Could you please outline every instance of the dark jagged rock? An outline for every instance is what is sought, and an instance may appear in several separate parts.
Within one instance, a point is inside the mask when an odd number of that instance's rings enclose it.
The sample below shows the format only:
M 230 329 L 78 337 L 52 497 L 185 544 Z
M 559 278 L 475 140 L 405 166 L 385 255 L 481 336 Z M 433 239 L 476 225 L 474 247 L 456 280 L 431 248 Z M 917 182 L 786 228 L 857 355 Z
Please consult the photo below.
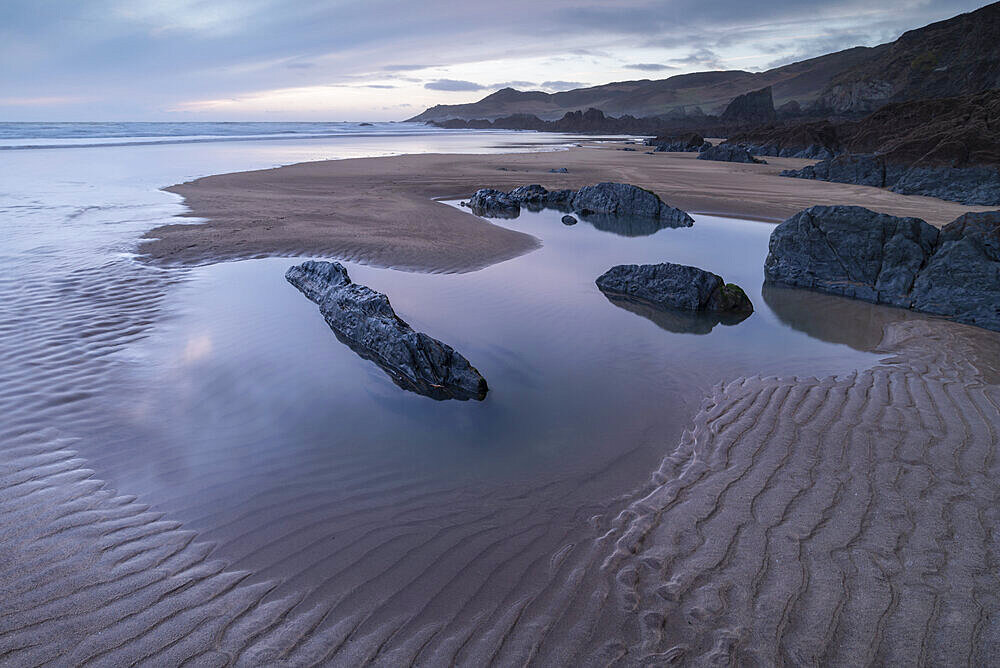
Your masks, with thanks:
M 389 374 L 393 381 L 402 388 L 436 399 L 483 400 L 488 392 L 487 382 L 468 360 L 447 345 L 423 333 L 417 332 L 395 314 L 386 296 L 367 287 L 353 283 L 342 265 L 335 262 L 308 261 L 292 267 L 285 274 L 286 280 L 319 306 L 321 313 L 338 338 L 363 358 L 373 361 Z
M 595 280 L 599 289 L 607 295 L 634 300 L 661 308 L 667 308 L 691 311 L 708 311 L 728 313 L 749 313 L 753 311 L 753 306 L 743 290 L 734 284 L 727 284 L 717 275 L 692 266 L 665 263 L 654 265 L 617 265 Z
M 913 287 L 913 309 L 949 316 L 960 321 L 1000 331 L 1000 211 L 965 214 L 943 228 L 940 233 L 938 246 L 927 265 L 918 276 Z
M 932 196 L 972 205 L 1000 206 L 1000 125 L 995 121 L 1000 115 L 1000 89 L 963 97 L 919 100 L 887 105 L 860 121 L 828 125 L 829 144 L 836 145 L 835 155 L 814 166 L 783 172 L 784 176 L 884 187 L 900 193 Z M 792 128 L 780 131 L 785 137 L 801 131 Z M 742 135 L 739 139 L 753 142 L 752 138 Z
M 573 215 L 566 215 L 562 216 L 561 221 L 563 224 L 568 226 L 575 225 L 578 221 Z
M 497 218 L 516 218 L 520 213 L 520 202 L 512 198 L 509 193 L 493 189 L 479 189 L 468 202 L 468 206 L 476 215 Z
M 698 159 L 739 163 L 766 164 L 763 160 L 757 158 L 752 155 L 746 146 L 725 143 L 707 148 L 699 153 Z
M 667 205 L 653 192 L 628 184 L 604 182 L 591 186 L 586 186 L 577 191 L 572 200 L 572 206 L 575 211 L 616 216 L 634 216 L 657 220 L 676 227 L 684 227 L 693 225 L 693 219 L 684 211 Z
M 952 167 L 946 166 L 910 166 L 892 161 L 885 156 L 869 154 L 843 154 L 797 170 L 784 170 L 779 175 L 790 177 L 870 186 L 890 189 L 901 194 L 930 196 L 971 205 L 983 205 L 988 206 L 1000 204 L 1000 168 L 989 166 Z
M 699 133 L 688 133 L 683 135 L 665 136 L 661 136 L 646 140 L 645 145 L 655 147 L 655 152 L 697 152 L 711 146 Z
M 940 231 L 919 219 L 897 217 L 876 213 L 860 207 L 836 206 L 811 208 L 798 213 L 776 227 L 771 236 L 765 270 L 767 280 L 950 317 L 958 321 L 1000 331 L 1000 212 L 966 214 Z
M 722 113 L 721 118 L 724 122 L 733 122 L 741 124 L 753 125 L 771 122 L 775 119 L 775 110 L 773 102 L 772 88 L 769 86 L 762 89 L 740 95 L 733 99 Z
M 833 157 L 844 150 L 839 135 L 839 126 L 826 121 L 784 125 L 768 125 L 732 135 L 727 139 L 726 143 L 748 146 L 752 155 L 814 159 L 821 160 Z
M 668 227 L 690 227 L 694 221 L 686 212 L 667 205 L 654 193 L 630 184 L 612 183 L 601 183 L 593 186 L 586 186 L 577 191 L 569 190 L 550 191 L 537 184 L 519 187 L 507 193 L 492 189 L 479 189 L 467 204 L 479 216 L 512 218 L 520 214 L 521 205 L 536 210 L 547 207 L 578 214 L 598 228 L 630 236 L 647 235 Z
M 910 291 L 917 274 L 932 254 L 938 238 L 938 230 L 918 218 L 903 218 L 877 213 L 858 206 L 816 206 L 798 213 L 782 223 L 772 231 L 764 273 L 768 279 L 776 282 L 810 288 L 874 302 L 906 307 L 911 305 Z

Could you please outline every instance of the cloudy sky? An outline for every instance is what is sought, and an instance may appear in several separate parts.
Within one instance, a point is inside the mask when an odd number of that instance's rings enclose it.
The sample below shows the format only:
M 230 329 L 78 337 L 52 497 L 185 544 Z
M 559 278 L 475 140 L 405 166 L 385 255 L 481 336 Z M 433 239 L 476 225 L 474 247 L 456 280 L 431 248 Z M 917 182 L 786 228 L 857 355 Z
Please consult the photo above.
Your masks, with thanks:
M 553 91 L 628 79 L 658 78 L 707 69 L 757 70 L 856 45 L 872 45 L 895 39 L 901 32 L 983 6 L 983 0 L 605 0 L 407 0 L 0 0 L 0 120 L 401 120 L 432 105 L 471 102 L 503 86 Z

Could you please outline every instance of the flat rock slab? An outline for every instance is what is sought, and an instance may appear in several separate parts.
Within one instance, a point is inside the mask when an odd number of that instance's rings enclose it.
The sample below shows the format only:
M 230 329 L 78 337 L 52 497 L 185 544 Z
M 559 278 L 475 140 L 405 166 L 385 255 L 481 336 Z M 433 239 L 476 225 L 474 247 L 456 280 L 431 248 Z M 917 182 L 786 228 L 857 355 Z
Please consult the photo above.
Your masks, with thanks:
M 940 230 L 917 218 L 896 217 L 853 206 L 819 206 L 802 211 L 777 226 L 771 235 L 764 274 L 769 281 L 951 317 L 958 321 L 1000 331 L 1000 212 L 968 213 Z
M 285 274 L 286 279 L 319 307 L 326 321 L 339 339 L 361 356 L 376 363 L 402 388 L 436 399 L 483 400 L 488 390 L 486 380 L 468 360 L 449 346 L 423 333 L 416 332 L 394 312 L 386 295 L 352 282 L 343 266 L 336 262 L 308 261 L 292 267 Z
M 726 284 L 720 276 L 695 267 L 669 263 L 652 265 L 617 265 L 595 280 L 597 285 L 606 295 L 634 300 L 660 308 L 707 312 L 748 314 L 753 312 L 753 305 L 742 289 L 733 284 Z

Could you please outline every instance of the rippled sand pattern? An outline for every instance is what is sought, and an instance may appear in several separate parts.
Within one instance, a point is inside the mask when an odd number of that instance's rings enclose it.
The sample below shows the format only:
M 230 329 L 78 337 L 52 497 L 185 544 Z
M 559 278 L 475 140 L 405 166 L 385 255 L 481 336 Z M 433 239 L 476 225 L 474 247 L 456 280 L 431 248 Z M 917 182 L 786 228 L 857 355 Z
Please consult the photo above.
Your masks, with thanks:
M 736 380 L 708 399 L 677 450 L 665 459 L 647 494 L 630 505 L 614 522 L 614 551 L 604 565 L 617 575 L 616 605 L 625 613 L 621 654 L 625 663 L 688 661 L 746 665 L 996 665 L 1000 652 L 1000 578 L 996 566 L 1000 522 L 997 444 L 1000 437 L 1000 390 L 995 383 L 1000 360 L 995 335 L 945 323 L 905 323 L 890 326 L 882 349 L 899 353 L 891 362 L 847 378 L 800 380 L 757 378 Z
M 1000 347 L 994 334 L 938 321 L 889 324 L 880 349 L 892 358 L 872 369 L 845 378 L 805 379 L 750 378 L 733 381 L 707 398 L 691 427 L 646 487 L 631 498 L 559 509 L 566 482 L 535 489 L 482 491 L 407 485 L 390 471 L 344 469 L 354 479 L 333 498 L 371 496 L 343 525 L 343 548 L 317 552 L 338 562 L 322 583 L 300 586 L 216 559 L 209 534 L 200 536 L 95 479 L 63 435 L 94 417 L 90 399 L 101 388 L 110 355 L 145 332 L 173 275 L 123 261 L 46 282 L 3 279 L 0 336 L 4 339 L 0 492 L 0 664 L 56 665 L 500 665 L 825 664 L 990 665 L 1000 653 L 997 567 L 1000 483 L 996 451 L 1000 430 Z M 56 326 L 17 310 L 25 301 L 64 311 Z M 285 572 L 309 570 L 309 546 L 288 552 L 303 563 Z M 266 563 L 267 542 L 243 559 Z M 34 394 L 15 391 L 30 376 Z M 403 557 L 384 558 L 392 544 Z

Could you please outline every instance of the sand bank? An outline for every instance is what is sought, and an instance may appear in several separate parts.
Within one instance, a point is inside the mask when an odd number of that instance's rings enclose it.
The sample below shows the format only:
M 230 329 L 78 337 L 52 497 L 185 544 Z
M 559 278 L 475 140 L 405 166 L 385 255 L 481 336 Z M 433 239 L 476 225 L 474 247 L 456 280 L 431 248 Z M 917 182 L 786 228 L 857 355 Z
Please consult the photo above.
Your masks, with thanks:
M 969 210 L 986 210 L 930 198 L 900 195 L 877 188 L 779 177 L 780 170 L 801 167 L 812 161 L 773 158 L 765 165 L 748 165 L 696 160 L 695 154 L 650 154 L 617 150 L 622 144 L 593 144 L 558 152 L 487 155 L 412 155 L 302 163 L 273 169 L 217 175 L 166 188 L 184 197 L 191 216 L 208 219 L 207 224 L 173 224 L 151 230 L 140 250 L 159 263 L 199 263 L 281 255 L 333 256 L 379 265 L 423 271 L 458 272 L 473 270 L 528 252 L 539 244 L 532 236 L 494 226 L 472 215 L 432 200 L 468 197 L 480 186 L 506 189 L 537 182 L 551 189 L 574 188 L 603 181 L 631 182 L 657 192 L 665 201 L 688 211 L 778 222 L 812 205 L 853 204 L 896 215 L 918 216 L 940 227 Z M 567 167 L 569 173 L 551 173 L 549 169 Z

